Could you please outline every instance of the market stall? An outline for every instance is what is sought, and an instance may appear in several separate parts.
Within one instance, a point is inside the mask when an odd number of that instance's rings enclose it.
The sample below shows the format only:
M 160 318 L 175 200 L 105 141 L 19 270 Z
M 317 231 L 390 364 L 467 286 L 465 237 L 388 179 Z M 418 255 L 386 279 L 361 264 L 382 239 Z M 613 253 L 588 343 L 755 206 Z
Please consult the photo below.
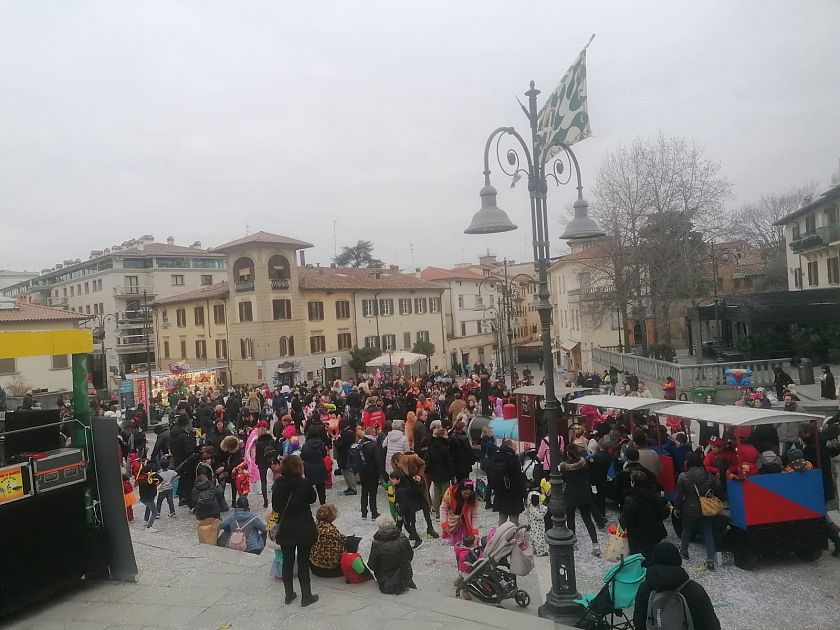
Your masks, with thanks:
M 217 368 L 199 369 L 192 369 L 187 363 L 170 363 L 166 371 L 152 372 L 151 385 L 151 396 L 153 400 L 159 397 L 166 402 L 170 394 L 177 393 L 185 398 L 197 388 L 199 392 L 217 390 L 221 384 Z M 126 379 L 132 384 L 133 398 L 136 403 L 148 404 L 148 374 L 144 372 L 126 374 Z

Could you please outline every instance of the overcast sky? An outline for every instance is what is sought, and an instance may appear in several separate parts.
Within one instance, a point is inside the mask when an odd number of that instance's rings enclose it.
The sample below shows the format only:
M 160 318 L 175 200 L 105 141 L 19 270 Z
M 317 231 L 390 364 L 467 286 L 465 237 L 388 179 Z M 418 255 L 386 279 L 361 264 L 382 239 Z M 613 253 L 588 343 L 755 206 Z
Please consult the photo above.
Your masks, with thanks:
M 473 258 L 485 249 L 517 259 L 530 256 L 527 192 L 523 182 L 515 189 L 496 171 L 499 203 L 523 229 L 502 235 L 468 237 L 462 233 L 478 206 L 486 135 L 500 125 L 528 129 L 515 98 L 533 81 L 550 93 L 592 33 L 598 34 L 588 51 L 588 94 L 593 137 L 575 146 L 587 186 L 606 151 L 640 136 L 653 137 L 659 132 L 693 138 L 735 184 L 734 205 L 814 180 L 827 187 L 840 159 L 840 41 L 838 0 L 661 2 L 435 1 L 254 2 L 250 1 L 0 1 L 0 267 L 37 270 L 146 233 L 210 247 L 259 229 L 314 242 L 307 261 L 328 263 L 333 253 L 333 220 L 339 247 L 362 238 L 374 241 L 376 256 L 403 267 L 414 266 L 447 265 Z M 560 216 L 575 194 L 569 186 L 549 192 L 553 246 L 559 252 Z

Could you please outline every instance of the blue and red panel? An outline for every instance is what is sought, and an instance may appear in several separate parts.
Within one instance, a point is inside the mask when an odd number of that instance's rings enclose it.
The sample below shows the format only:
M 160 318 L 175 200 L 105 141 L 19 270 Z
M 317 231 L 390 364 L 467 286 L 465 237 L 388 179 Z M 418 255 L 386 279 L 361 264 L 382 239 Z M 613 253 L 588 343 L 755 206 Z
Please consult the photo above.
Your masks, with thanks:
M 804 472 L 778 473 L 752 476 L 744 481 L 728 481 L 727 485 L 729 500 L 731 524 L 742 529 L 756 525 L 820 518 L 826 516 L 825 503 L 821 470 L 817 469 Z

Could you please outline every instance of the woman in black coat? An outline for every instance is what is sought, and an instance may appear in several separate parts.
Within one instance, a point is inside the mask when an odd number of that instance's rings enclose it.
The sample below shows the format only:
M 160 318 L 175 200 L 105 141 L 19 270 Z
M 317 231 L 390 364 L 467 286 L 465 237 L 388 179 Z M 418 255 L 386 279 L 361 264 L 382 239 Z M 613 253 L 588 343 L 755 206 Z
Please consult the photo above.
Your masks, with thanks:
M 436 519 L 440 519 L 440 507 L 442 498 L 455 476 L 455 471 L 450 452 L 449 438 L 445 429 L 438 427 L 434 431 L 425 456 L 426 466 L 425 472 L 431 483 L 432 503 L 431 507 L 435 514 Z
M 324 442 L 318 434 L 309 433 L 303 446 L 300 452 L 300 457 L 303 462 L 306 480 L 317 490 L 320 505 L 326 504 L 326 494 L 325 483 L 327 476 L 332 471 L 327 471 L 324 459 L 328 452 L 327 448 Z
M 664 539 L 668 535 L 662 522 L 668 515 L 669 511 L 664 501 L 644 473 L 636 471 L 631 474 L 631 488 L 624 502 L 619 521 L 620 525 L 627 532 L 630 554 L 641 553 L 648 559 L 652 557 L 653 550 L 657 543 Z
M 475 461 L 470 443 L 469 438 L 464 430 L 465 425 L 463 421 L 459 421 L 455 423 L 449 439 L 450 452 L 454 465 L 457 481 L 469 478 L 474 462 Z
M 513 448 L 513 442 L 507 439 L 493 456 L 494 465 L 491 474 L 490 484 L 493 489 L 493 509 L 499 513 L 499 525 L 508 520 L 518 525 L 519 516 L 524 510 L 524 499 L 526 492 L 526 487 L 524 475 L 520 467 L 519 459 Z
M 275 542 L 280 545 L 283 552 L 283 565 L 282 572 L 287 604 L 291 603 L 297 596 L 293 588 L 293 574 L 296 556 L 298 565 L 298 578 L 302 595 L 301 605 L 305 607 L 319 600 L 317 595 L 313 595 L 311 591 L 309 565 L 309 558 L 312 546 L 316 539 L 316 527 L 309 506 L 315 502 L 316 494 L 314 488 L 308 480 L 303 478 L 304 468 L 302 460 L 296 455 L 289 455 L 283 459 L 280 477 L 274 483 L 272 491 L 272 509 L 279 515 Z
M 586 460 L 581 457 L 580 453 L 576 447 L 570 447 L 567 454 L 567 460 L 560 464 L 561 473 L 566 481 L 564 496 L 566 501 L 567 525 L 570 530 L 575 531 L 575 513 L 579 510 L 592 543 L 592 552 L 596 557 L 601 554 L 595 526 L 592 517 L 592 509 L 594 502 Z

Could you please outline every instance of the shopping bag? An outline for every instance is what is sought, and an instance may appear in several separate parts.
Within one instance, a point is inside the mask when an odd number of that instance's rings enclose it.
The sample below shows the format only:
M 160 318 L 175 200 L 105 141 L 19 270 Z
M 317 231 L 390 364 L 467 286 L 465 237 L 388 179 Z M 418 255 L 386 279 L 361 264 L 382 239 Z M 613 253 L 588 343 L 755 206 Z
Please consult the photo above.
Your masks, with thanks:
M 220 518 L 210 517 L 208 518 L 202 519 L 197 522 L 197 529 L 199 542 L 205 544 L 216 545 L 218 541 L 221 522 Z
M 519 576 L 526 576 L 533 570 L 534 566 L 533 550 L 528 533 L 521 529 L 514 538 L 514 544 L 511 551 L 510 560 L 510 569 L 513 574 Z
M 620 560 L 622 556 L 629 556 L 629 544 L 626 533 L 620 526 L 615 527 L 611 526 L 609 529 L 609 537 L 606 548 L 603 554 L 604 561 L 615 562 Z

